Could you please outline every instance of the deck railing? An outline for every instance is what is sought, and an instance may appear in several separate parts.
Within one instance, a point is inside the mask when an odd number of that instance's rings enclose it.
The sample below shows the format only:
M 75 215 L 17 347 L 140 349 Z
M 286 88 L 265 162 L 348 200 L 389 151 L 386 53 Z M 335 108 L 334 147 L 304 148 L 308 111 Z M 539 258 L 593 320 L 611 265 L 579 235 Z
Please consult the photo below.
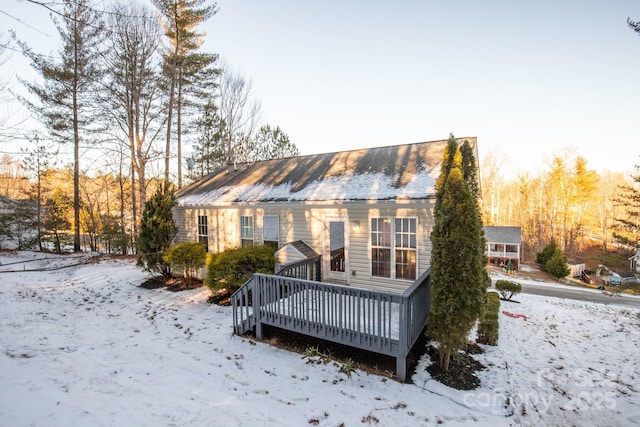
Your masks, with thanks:
M 273 275 L 257 274 L 232 296 L 234 331 L 237 335 L 255 328 L 256 338 L 262 338 L 262 326 L 268 325 L 338 343 L 390 356 L 396 357 L 396 376 L 403 381 L 406 376 L 406 358 L 426 325 L 430 301 L 429 270 L 427 270 L 403 294 L 365 289 Z
M 275 274 L 279 276 L 298 278 L 319 281 L 321 280 L 321 255 L 318 255 L 311 257 L 285 265 Z

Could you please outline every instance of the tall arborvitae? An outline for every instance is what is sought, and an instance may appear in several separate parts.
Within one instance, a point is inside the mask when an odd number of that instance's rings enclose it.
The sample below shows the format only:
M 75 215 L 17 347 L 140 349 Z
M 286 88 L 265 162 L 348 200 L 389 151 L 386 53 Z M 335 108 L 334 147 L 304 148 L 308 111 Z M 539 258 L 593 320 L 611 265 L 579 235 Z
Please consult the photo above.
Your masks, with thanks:
M 442 371 L 448 370 L 451 355 L 463 347 L 470 332 L 481 312 L 486 290 L 486 279 L 483 232 L 477 202 L 471 193 L 460 169 L 460 155 L 457 147 L 453 152 L 449 148 L 443 157 L 443 165 L 437 190 L 438 194 L 435 212 L 435 223 L 431 236 L 432 247 L 431 262 L 431 293 L 432 297 L 427 334 L 438 343 Z M 442 172 L 447 174 L 444 178 Z
M 461 159 L 461 168 L 465 182 L 466 182 L 473 197 L 477 200 L 479 200 L 481 194 L 480 189 L 477 164 L 473 149 L 468 140 L 465 140 L 460 147 Z
M 444 190 L 446 180 L 453 165 L 461 166 L 461 157 L 458 147 L 458 143 L 453 134 L 450 134 L 443 155 L 440 174 L 436 183 L 436 199 L 435 210 L 437 211 L 439 207 L 441 198 Z
M 171 275 L 170 265 L 163 258 L 165 251 L 171 246 L 173 238 L 176 236 L 178 230 L 172 215 L 172 209 L 176 202 L 173 188 L 169 185 L 165 185 L 156 192 L 146 203 L 143 211 L 138 242 L 138 265 L 142 266 L 148 271 L 160 272 L 167 280 Z

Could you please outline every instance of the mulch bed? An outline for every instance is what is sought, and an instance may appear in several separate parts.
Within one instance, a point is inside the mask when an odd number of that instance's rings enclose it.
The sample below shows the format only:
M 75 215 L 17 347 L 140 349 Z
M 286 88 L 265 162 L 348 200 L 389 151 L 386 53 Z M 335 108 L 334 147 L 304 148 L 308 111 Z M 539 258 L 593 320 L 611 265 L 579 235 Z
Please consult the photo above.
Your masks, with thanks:
M 170 291 L 175 292 L 199 288 L 203 286 L 202 280 L 192 279 L 190 283 L 185 282 L 184 278 L 171 278 L 167 282 L 163 276 L 154 276 L 140 284 L 139 286 L 146 289 L 152 289 L 165 288 Z
M 480 380 L 474 373 L 486 368 L 472 357 L 473 354 L 480 354 L 484 351 L 478 344 L 468 344 L 461 352 L 450 360 L 448 371 L 444 372 L 440 368 L 438 350 L 432 346 L 428 346 L 427 351 L 432 363 L 427 369 L 433 379 L 450 387 L 460 390 L 472 390 L 480 386 Z
M 374 374 L 384 376 L 388 378 L 394 378 L 396 366 L 396 358 L 335 343 L 269 326 L 263 325 L 263 341 L 276 347 L 304 355 L 305 351 L 310 348 L 314 348 L 319 353 L 330 356 L 332 360 L 343 362 L 351 358 L 356 364 L 357 368 L 369 374 Z M 415 371 L 418 362 L 425 353 L 427 340 L 422 334 L 407 357 L 407 383 L 411 383 L 410 379 Z
M 223 306 L 227 306 L 231 305 L 231 297 L 234 292 L 235 291 L 224 289 L 215 291 L 212 295 L 208 297 L 207 302 L 213 304 Z

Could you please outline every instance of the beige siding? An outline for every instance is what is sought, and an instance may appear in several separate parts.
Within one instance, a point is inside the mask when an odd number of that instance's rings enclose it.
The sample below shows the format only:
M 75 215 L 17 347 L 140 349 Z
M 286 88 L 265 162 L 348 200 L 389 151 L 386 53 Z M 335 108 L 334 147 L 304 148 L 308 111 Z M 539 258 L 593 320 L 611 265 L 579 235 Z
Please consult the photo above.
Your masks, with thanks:
M 288 264 L 305 259 L 304 255 L 302 254 L 295 248 L 290 245 L 286 245 L 281 248 L 275 253 L 276 261 L 275 272 L 279 271 L 282 267 L 284 265 Z
M 180 230 L 177 241 L 197 241 L 197 215 L 208 215 L 209 239 L 209 252 L 217 252 L 240 246 L 239 215 L 254 216 L 254 240 L 256 244 L 262 244 L 262 228 L 264 215 L 277 215 L 279 219 L 279 246 L 297 240 L 302 240 L 323 256 L 323 278 L 328 270 L 328 257 L 326 253 L 328 234 L 326 221 L 330 218 L 342 218 L 346 220 L 347 249 L 346 280 L 349 285 L 360 287 L 402 292 L 412 283 L 407 280 L 393 280 L 371 276 L 370 257 L 370 220 L 374 217 L 418 217 L 418 257 L 417 274 L 419 275 L 429 267 L 431 250 L 430 235 L 433 223 L 431 212 L 433 206 L 431 201 L 409 201 L 405 202 L 382 202 L 378 203 L 354 202 L 341 204 L 267 203 L 254 206 L 244 205 L 215 208 L 205 207 L 200 208 L 180 207 L 174 209 L 174 217 Z

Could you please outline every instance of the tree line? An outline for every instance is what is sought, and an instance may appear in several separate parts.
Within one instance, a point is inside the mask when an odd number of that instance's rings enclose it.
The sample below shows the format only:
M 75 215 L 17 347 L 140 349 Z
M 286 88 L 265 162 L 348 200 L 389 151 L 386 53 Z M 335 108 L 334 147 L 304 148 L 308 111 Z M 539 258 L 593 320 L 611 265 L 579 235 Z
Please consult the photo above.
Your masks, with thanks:
M 250 81 L 221 62 L 217 54 L 202 51 L 206 35 L 199 27 L 218 13 L 217 5 L 206 0 L 152 0 L 151 5 L 142 1 L 113 2 L 106 10 L 98 8 L 104 3 L 91 0 L 65 0 L 55 4 L 33 1 L 49 9 L 61 40 L 56 53 L 45 55 L 22 40 L 12 31 L 12 38 L 39 76 L 37 82 L 18 78 L 29 94 L 18 98 L 41 123 L 46 134 L 32 133 L 31 148 L 23 154 L 23 171 L 29 172 L 33 181 L 47 184 L 38 191 L 30 189 L 27 193 L 43 207 L 56 189 L 49 178 L 53 172 L 62 173 L 53 163 L 61 146 L 72 145 L 73 153 L 69 178 L 73 188 L 57 187 L 71 199 L 72 210 L 73 248 L 80 251 L 81 235 L 103 226 L 96 216 L 108 216 L 133 240 L 138 235 L 141 212 L 149 192 L 159 185 L 174 184 L 179 188 L 223 165 L 297 155 L 299 150 L 279 126 L 261 122 L 260 104 L 253 95 Z M 100 159 L 100 171 L 89 175 L 85 159 Z M 192 156 L 184 159 L 185 137 L 191 142 Z M 105 190 L 97 193 L 85 186 L 96 186 Z M 108 201 L 98 201 L 103 192 Z M 9 92 L 2 86 L 3 96 Z
M 613 245 L 634 251 L 640 245 L 640 165 L 631 173 L 605 171 L 599 172 L 589 168 L 587 160 L 582 156 L 569 153 L 556 154 L 538 173 L 521 172 L 511 177 L 504 175 L 506 159 L 498 151 L 485 156 L 482 166 L 482 205 L 483 221 L 485 225 L 504 225 L 521 226 L 525 260 L 533 261 L 536 255 L 553 240 L 561 250 L 570 256 L 575 255 L 588 246 L 599 245 L 604 253 Z

